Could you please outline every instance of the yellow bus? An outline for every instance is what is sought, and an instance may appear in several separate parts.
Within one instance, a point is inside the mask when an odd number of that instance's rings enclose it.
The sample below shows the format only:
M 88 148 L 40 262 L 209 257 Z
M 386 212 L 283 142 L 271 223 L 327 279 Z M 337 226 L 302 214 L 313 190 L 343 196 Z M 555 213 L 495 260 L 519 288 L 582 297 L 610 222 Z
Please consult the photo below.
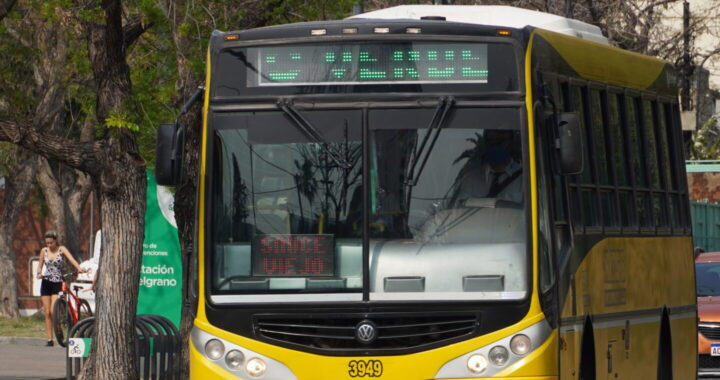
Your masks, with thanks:
M 197 213 L 196 315 L 190 340 L 191 376 L 195 379 L 331 380 L 352 379 L 467 379 L 491 377 L 519 379 L 688 379 L 696 377 L 696 323 L 693 256 L 677 97 L 677 77 L 670 63 L 612 47 L 595 26 L 553 15 L 500 6 L 400 6 L 364 14 L 340 21 L 303 23 L 213 34 L 209 47 Z M 159 130 L 158 179 L 163 184 L 177 181 L 180 126 L 167 125 Z

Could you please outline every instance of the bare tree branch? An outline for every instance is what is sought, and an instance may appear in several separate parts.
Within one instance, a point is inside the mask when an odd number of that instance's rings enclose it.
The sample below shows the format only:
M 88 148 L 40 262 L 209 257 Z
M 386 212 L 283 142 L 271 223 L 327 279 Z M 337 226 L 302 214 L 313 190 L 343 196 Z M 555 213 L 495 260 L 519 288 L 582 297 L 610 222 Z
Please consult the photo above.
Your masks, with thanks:
M 697 55 L 701 58 L 701 62 L 697 65 L 702 67 L 709 59 L 720 53 L 720 48 L 715 48 L 715 49 L 706 53 Z
M 680 0 L 662 0 L 650 4 L 641 10 L 639 11 L 642 13 L 650 11 L 654 9 L 659 6 L 661 6 L 667 4 L 678 2 Z
M 67 165 L 89 174 L 98 174 L 101 167 L 103 147 L 103 142 L 91 143 L 80 143 L 52 134 L 42 133 L 28 122 L 23 120 L 19 121 L 6 118 L 0 118 L 0 141 L 7 141 L 50 159 L 54 159 Z

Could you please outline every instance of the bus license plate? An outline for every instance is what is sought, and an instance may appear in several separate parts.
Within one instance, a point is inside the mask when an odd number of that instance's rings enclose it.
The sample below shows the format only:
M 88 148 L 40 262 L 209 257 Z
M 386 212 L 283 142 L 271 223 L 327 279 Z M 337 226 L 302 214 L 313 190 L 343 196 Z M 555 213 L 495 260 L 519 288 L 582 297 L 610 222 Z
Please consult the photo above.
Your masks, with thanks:
M 370 378 L 378 378 L 382 376 L 383 370 L 383 365 L 382 361 L 378 360 L 352 360 L 348 362 L 348 373 L 350 377 L 357 378 L 369 377 Z
M 720 356 L 720 344 L 711 344 L 711 351 L 710 349 L 711 356 Z

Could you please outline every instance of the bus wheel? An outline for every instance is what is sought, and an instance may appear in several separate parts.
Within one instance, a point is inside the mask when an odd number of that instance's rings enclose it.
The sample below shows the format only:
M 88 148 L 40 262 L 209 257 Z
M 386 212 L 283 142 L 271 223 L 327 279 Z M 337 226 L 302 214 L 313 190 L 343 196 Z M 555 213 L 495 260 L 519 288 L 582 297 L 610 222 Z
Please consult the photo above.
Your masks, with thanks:
M 593 329 L 589 318 L 587 318 L 584 324 L 582 342 L 580 357 L 580 363 L 579 380 L 596 380 L 595 350 Z
M 658 355 L 657 378 L 659 380 L 672 380 L 673 376 L 672 363 L 672 345 L 669 318 L 667 308 L 665 308 L 662 313 L 658 347 L 659 351 Z

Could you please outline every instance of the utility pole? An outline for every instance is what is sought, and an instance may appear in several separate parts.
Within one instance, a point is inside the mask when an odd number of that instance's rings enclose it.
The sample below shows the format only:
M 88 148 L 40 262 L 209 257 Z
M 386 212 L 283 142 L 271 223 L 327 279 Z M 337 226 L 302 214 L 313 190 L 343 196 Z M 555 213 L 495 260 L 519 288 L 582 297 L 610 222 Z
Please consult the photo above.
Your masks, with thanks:
M 565 17 L 568 18 L 572 18 L 572 0 L 566 0 L 565 3 Z
M 694 145 L 692 139 L 692 132 L 698 128 L 697 117 L 697 109 L 697 104 L 693 105 L 691 101 L 691 79 L 694 73 L 694 68 L 691 57 L 691 42 L 692 44 L 690 25 L 690 9 L 688 0 L 684 0 L 683 5 L 683 37 L 682 56 L 679 71 L 681 76 L 680 81 L 680 101 L 681 111 L 684 128 L 689 128 L 683 131 L 683 141 L 685 146 L 686 158 L 694 151 Z
M 683 48 L 681 72 L 682 77 L 681 102 L 682 111 L 690 111 L 691 104 L 690 99 L 690 93 L 691 77 L 694 72 L 690 52 L 691 48 L 690 23 L 690 13 L 689 2 L 686 0 L 683 3 Z

